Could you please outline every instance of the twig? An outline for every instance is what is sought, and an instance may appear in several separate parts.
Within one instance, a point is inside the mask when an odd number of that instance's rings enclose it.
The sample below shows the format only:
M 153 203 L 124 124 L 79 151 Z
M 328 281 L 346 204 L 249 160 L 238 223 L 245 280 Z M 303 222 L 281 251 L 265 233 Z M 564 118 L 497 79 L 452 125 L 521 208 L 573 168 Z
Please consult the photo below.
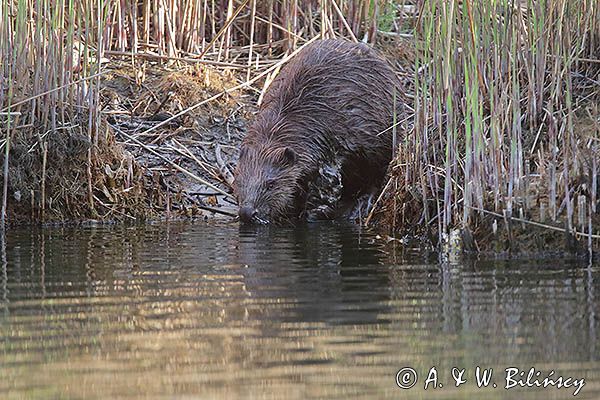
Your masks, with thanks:
M 4 161 L 3 172 L 3 190 L 2 205 L 0 217 L 0 229 L 2 229 L 2 236 L 4 233 L 4 229 L 6 221 L 7 211 L 8 189 L 9 162 L 10 148 L 11 122 L 11 118 L 9 114 L 7 121 L 7 128 L 6 132 Z M 11 108 L 12 85 L 11 83 L 9 87 L 8 98 L 8 107 Z M 9 71 L 9 81 L 11 78 L 11 74 Z
M 256 8 L 256 4 L 257 0 L 252 0 L 251 15 L 250 37 L 249 42 L 248 60 L 247 67 L 248 67 L 247 72 L 247 80 L 249 80 L 251 72 L 253 56 L 254 36 L 255 26 Z
M 44 96 L 63 89 L 70 86 L 98 77 L 106 73 L 108 71 L 103 71 L 98 73 L 63 85 L 44 92 L 38 94 L 17 102 L 8 106 L 2 110 L 3 113 L 9 111 L 10 109 L 26 103 L 37 98 Z
M 414 39 L 414 34 L 404 33 L 398 32 L 394 32 L 379 30 L 378 28 L 377 33 L 383 36 L 392 37 L 398 37 L 408 39 Z
M 212 207 L 201 205 L 196 205 L 198 208 L 209 211 L 215 213 L 224 215 L 229 216 L 234 218 L 237 217 L 237 214 L 222 210 Z
M 178 153 L 191 159 L 199 165 L 203 169 L 215 179 L 221 180 L 219 176 L 214 172 L 208 169 L 209 164 L 204 162 L 198 159 L 191 151 L 191 150 L 183 145 L 175 139 L 171 139 L 175 144 L 180 147 L 180 149 L 174 148 L 173 149 L 178 152 Z
M 136 138 L 126 133 L 115 126 L 111 124 L 111 127 L 124 136 L 130 140 L 134 141 L 143 148 L 148 151 L 155 155 L 172 166 L 179 171 L 187 175 L 193 179 L 201 183 L 231 199 L 235 200 L 234 196 L 226 192 L 202 178 L 190 172 L 184 168 L 173 162 L 145 144 Z
M 249 1 L 250 0 L 245 0 L 243 4 L 241 4 L 233 15 L 226 22 L 223 26 L 219 31 L 208 44 L 199 56 L 199 58 L 203 58 L 206 53 L 221 36 L 225 32 L 226 32 L 233 22 L 237 17 L 241 11 L 245 8 Z
M 133 220 L 137 220 L 136 218 L 119 210 L 117 210 L 115 205 L 109 205 L 103 202 L 95 195 L 93 195 L 93 198 L 101 205 L 109 210 L 109 214 L 111 212 L 115 212 Z
M 583 58 L 575 57 L 574 56 L 573 61 L 578 62 L 595 63 L 600 64 L 600 59 Z M 554 58 L 560 58 L 557 56 L 552 54 L 548 54 L 547 57 Z
M 352 40 L 356 43 L 358 43 L 358 41 L 352 30 L 346 20 L 341 10 L 338 6 L 335 0 L 331 0 L 331 4 L 332 4 L 335 10 L 349 34 Z
M 395 129 L 396 127 L 405 122 L 409 120 L 415 116 L 413 115 L 411 115 L 401 120 L 394 123 L 393 124 L 382 131 L 376 134 L 376 136 L 379 136 L 387 132 L 387 131 Z
M 572 234 L 576 236 L 586 237 L 590 237 L 594 239 L 600 239 L 600 235 L 596 235 L 589 233 L 585 233 L 579 232 L 575 229 L 568 231 L 567 229 L 553 226 L 512 216 L 504 215 L 498 213 L 483 209 L 470 206 L 466 206 L 474 210 L 505 219 L 505 218 L 510 219 L 514 221 L 550 230 L 552 230 L 568 234 Z
M 217 144 L 215 149 L 215 153 L 216 161 L 218 165 L 220 174 L 221 174 L 230 187 L 232 186 L 234 181 L 234 177 L 233 175 L 229 170 L 221 155 L 221 149 L 219 144 Z
M 119 56 L 136 57 L 150 59 L 170 61 L 177 61 L 189 63 L 196 63 L 210 65 L 220 67 L 234 68 L 239 69 L 244 69 L 248 67 L 238 64 L 217 61 L 204 59 L 184 57 L 166 56 L 150 53 L 139 52 L 133 53 L 134 52 L 114 51 L 104 51 L 104 54 L 108 55 Z
M 261 17 L 257 15 L 256 19 L 264 23 L 269 24 L 273 27 L 278 29 L 284 32 L 289 34 L 297 39 L 301 40 L 305 40 L 303 37 L 298 35 L 282 26 Z M 277 42 L 272 42 L 273 45 Z
M 394 178 L 390 176 L 390 178 L 383 189 L 373 205 L 364 223 L 364 226 L 367 226 L 372 218 L 378 204 L 381 200 L 388 189 L 391 183 Z

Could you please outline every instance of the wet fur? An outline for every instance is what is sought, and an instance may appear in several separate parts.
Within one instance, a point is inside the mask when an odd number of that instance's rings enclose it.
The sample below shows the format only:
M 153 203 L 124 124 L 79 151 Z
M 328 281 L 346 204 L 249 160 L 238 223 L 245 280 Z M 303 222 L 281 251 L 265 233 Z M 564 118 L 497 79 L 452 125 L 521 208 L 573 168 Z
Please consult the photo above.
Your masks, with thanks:
M 266 92 L 262 106 L 241 145 L 240 157 L 235 174 L 234 189 L 241 207 L 250 207 L 256 210 L 256 222 L 279 222 L 313 217 L 333 218 L 340 200 L 353 199 L 380 184 L 391 158 L 392 150 L 391 130 L 378 135 L 392 125 L 394 108 L 394 88 L 398 89 L 398 80 L 390 66 L 376 52 L 366 45 L 337 40 L 325 40 L 310 44 L 284 67 Z M 320 174 L 324 168 L 330 171 L 338 171 L 341 178 L 340 190 L 327 187 L 332 181 L 331 177 L 323 180 Z M 396 112 L 400 114 L 400 105 L 396 104 Z

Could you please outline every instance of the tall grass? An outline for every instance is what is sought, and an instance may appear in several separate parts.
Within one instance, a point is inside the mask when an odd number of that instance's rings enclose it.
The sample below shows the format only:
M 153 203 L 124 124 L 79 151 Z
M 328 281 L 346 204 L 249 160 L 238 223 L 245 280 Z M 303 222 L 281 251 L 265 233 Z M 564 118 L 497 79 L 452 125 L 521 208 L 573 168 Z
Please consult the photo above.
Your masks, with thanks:
M 103 34 L 110 5 L 104 1 L 84 2 L 72 0 L 9 1 L 2 1 L 0 16 L 0 125 L 5 138 L 2 221 L 6 219 L 7 197 L 13 194 L 17 200 L 28 199 L 42 219 L 48 201 L 46 179 L 48 175 L 48 154 L 54 155 L 60 153 L 64 159 L 75 150 L 66 148 L 72 146 L 75 138 L 80 142 L 98 143 L 100 120 L 98 80 L 103 42 Z M 15 192 L 6 193 L 12 179 Z M 92 147 L 86 146 L 88 150 L 88 164 L 90 163 Z M 11 164 L 11 156 L 16 158 Z
M 423 0 L 415 31 L 417 38 L 415 125 L 396 164 L 404 192 L 397 195 L 421 206 L 404 215 L 404 224 L 436 225 L 440 236 L 457 227 L 476 229 L 481 216 L 492 213 L 508 219 L 562 222 L 568 231 L 591 234 L 591 221 L 596 211 L 599 124 L 596 106 L 599 100 L 600 4 L 595 0 L 570 1 L 562 0 L 517 1 L 513 0 L 467 1 Z M 595 122 L 579 127 L 577 115 Z
M 106 57 L 152 57 L 160 61 L 191 61 L 246 68 L 245 79 L 252 82 L 274 66 L 272 58 L 285 56 L 313 37 L 340 36 L 374 43 L 380 35 L 415 37 L 415 82 L 413 130 L 397 135 L 400 143 L 393 166 L 393 206 L 387 208 L 398 226 L 434 227 L 442 235 L 455 227 L 477 229 L 484 215 L 500 215 L 506 222 L 514 218 L 555 226 L 560 224 L 577 235 L 591 236 L 598 198 L 599 135 L 600 7 L 597 0 L 492 0 L 482 1 L 462 0 L 72 0 L 5 0 L 0 7 L 0 138 L 3 148 L 3 221 L 12 196 L 28 204 L 43 218 L 45 208 L 72 189 L 49 188 L 46 182 L 60 163 L 86 163 L 86 195 L 90 213 L 94 208 L 94 154 L 105 135 L 99 93 Z M 67 156 L 78 145 L 77 157 Z

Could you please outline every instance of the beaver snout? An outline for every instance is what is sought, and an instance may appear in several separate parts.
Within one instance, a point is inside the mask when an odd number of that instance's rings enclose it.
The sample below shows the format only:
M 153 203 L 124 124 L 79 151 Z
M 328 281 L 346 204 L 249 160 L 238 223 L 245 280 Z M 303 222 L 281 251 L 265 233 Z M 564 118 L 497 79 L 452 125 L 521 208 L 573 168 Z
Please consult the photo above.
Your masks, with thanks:
M 240 220 L 243 222 L 250 223 L 255 221 L 256 220 L 257 212 L 258 212 L 255 208 L 247 206 L 242 206 L 244 207 L 240 207 L 239 212 L 238 212 Z

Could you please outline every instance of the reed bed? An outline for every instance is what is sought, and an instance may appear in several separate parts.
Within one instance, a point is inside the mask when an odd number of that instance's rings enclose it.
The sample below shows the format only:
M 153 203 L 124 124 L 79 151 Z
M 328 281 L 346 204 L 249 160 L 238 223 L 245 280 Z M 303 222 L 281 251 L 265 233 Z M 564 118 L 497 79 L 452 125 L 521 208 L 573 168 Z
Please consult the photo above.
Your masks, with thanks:
M 241 90 L 258 98 L 280 65 L 306 43 L 321 37 L 340 37 L 373 43 L 404 69 L 398 75 L 407 80 L 402 99 L 415 114 L 398 116 L 392 129 L 399 143 L 388 179 L 369 221 L 389 224 L 391 232 L 428 233 L 434 242 L 445 243 L 455 230 L 480 239 L 474 246 L 483 245 L 489 238 L 504 235 L 514 244 L 518 226 L 536 227 L 584 241 L 591 250 L 598 236 L 597 227 L 600 79 L 600 8 L 596 0 L 492 0 L 486 1 L 396 0 L 6 0 L 0 7 L 0 121 L 3 167 L 2 223 L 12 207 L 26 209 L 33 220 L 45 220 L 48 208 L 62 218 L 119 218 L 163 206 L 147 202 L 143 172 L 130 154 L 114 144 L 117 136 L 146 149 L 169 135 L 161 133 L 170 123 Z M 124 62 L 131 66 L 133 79 L 142 86 L 146 68 L 178 68 L 189 65 L 229 77 L 231 83 L 206 94 L 206 98 L 174 111 L 170 117 L 139 132 L 120 132 L 108 123 L 104 75 Z M 144 109 L 170 108 L 151 99 Z M 221 166 L 203 166 L 210 171 L 222 170 Z M 174 144 L 180 153 L 192 154 Z
M 229 87 L 238 89 L 249 88 L 252 93 L 260 93 L 262 86 L 254 87 L 276 70 L 280 61 L 311 39 L 328 36 L 343 36 L 370 41 L 376 40 L 382 10 L 390 15 L 384 22 L 387 30 L 396 20 L 396 3 L 389 1 L 355 0 L 93 0 L 5 0 L 0 7 L 0 131 L 3 158 L 1 223 L 6 223 L 8 213 L 24 213 L 29 220 L 107 218 L 145 214 L 144 208 L 156 208 L 144 201 L 143 188 L 138 185 L 142 175 L 131 156 L 115 145 L 115 130 L 106 122 L 107 100 L 102 97 L 105 74 L 125 59 L 134 67 L 138 84 L 143 84 L 145 67 L 177 66 L 193 64 L 220 71 L 232 70 L 239 72 Z M 182 112 L 178 116 L 232 92 L 227 90 L 215 94 Z M 149 128 L 156 133 L 168 125 L 168 120 Z
M 5 223 L 9 206 L 30 205 L 38 218 L 43 219 L 46 208 L 57 201 L 68 208 L 73 193 L 83 193 L 86 202 L 93 203 L 91 187 L 92 175 L 92 146 L 98 147 L 101 141 L 98 87 L 101 70 L 101 59 L 97 50 L 103 47 L 103 30 L 108 10 L 99 3 L 57 0 L 53 1 L 3 1 L 0 10 L 0 126 L 3 139 L 3 198 L 1 223 Z M 85 165 L 82 171 L 71 169 L 73 162 Z M 89 190 L 80 190 L 87 185 Z
M 502 230 L 508 238 L 506 249 L 519 242 L 514 229 L 523 225 L 525 233 L 537 227 L 547 231 L 561 232 L 586 243 L 590 252 L 597 237 L 598 168 L 600 123 L 598 109 L 600 90 L 600 7 L 596 0 L 486 1 L 459 1 L 427 0 L 422 2 L 416 23 L 415 108 L 414 128 L 407 135 L 393 166 L 392 186 L 394 195 L 386 204 L 393 228 L 412 226 L 436 234 L 441 243 L 449 240 L 451 231 L 458 228 L 469 237 L 494 238 Z

